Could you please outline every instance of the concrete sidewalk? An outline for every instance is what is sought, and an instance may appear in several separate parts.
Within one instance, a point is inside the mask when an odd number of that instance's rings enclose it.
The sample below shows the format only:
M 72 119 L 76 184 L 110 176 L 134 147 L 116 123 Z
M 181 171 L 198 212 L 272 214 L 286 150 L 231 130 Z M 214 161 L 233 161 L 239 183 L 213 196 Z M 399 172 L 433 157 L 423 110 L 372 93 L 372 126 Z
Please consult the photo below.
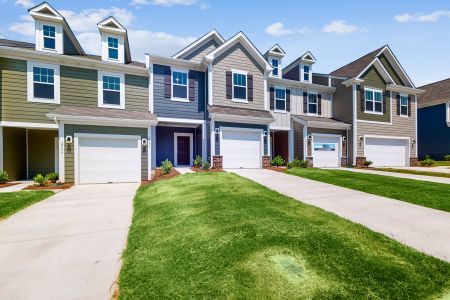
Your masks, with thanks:
M 427 254 L 450 262 L 450 213 L 424 207 L 392 199 L 369 194 L 295 176 L 268 170 L 240 169 L 238 170 L 228 170 L 295 199 L 315 206 L 334 213 L 344 218 L 363 225 Z
M 33 184 L 35 182 L 31 181 L 20 181 L 20 183 L 18 184 L 6 187 L 0 189 L 0 193 L 5 192 L 13 192 L 20 191 L 25 188 Z
M 450 184 L 450 178 L 440 177 L 430 176 L 420 175 L 410 174 L 400 173 L 381 171 L 375 170 L 371 170 L 351 168 L 338 168 L 339 170 L 343 170 L 353 172 L 365 173 L 370 174 L 375 174 L 379 175 L 395 177 L 415 180 L 432 182 L 439 183 Z
M 80 185 L 59 193 L 17 213 L 0 223 L 0 299 L 110 299 L 113 285 L 118 275 L 121 265 L 121 255 L 125 246 L 132 213 L 132 201 L 138 184 L 112 184 L 110 185 Z

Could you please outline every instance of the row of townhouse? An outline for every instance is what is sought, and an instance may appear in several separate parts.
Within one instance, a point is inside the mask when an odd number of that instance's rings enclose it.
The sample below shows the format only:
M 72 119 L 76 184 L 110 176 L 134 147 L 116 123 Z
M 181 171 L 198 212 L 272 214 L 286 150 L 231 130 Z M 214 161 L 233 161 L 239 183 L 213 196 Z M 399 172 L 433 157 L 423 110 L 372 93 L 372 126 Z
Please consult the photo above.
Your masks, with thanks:
M 0 39 L 1 104 L 0 111 L 0 169 L 6 170 L 12 179 L 32 178 L 36 173 L 58 172 L 63 182 L 85 183 L 141 181 L 150 178 L 152 170 L 164 159 L 170 159 L 175 166 L 192 165 L 194 157 L 198 154 L 219 168 L 256 168 L 267 167 L 272 156 L 281 155 L 287 162 L 296 158 L 308 160 L 315 167 L 333 167 L 362 164 L 369 159 L 379 166 L 404 166 L 416 164 L 417 158 L 417 95 L 423 91 L 416 88 L 388 46 L 384 46 L 328 74 L 313 73 L 316 58 L 309 51 L 285 67 L 283 63 L 284 50 L 276 44 L 263 55 L 241 31 L 227 41 L 214 29 L 171 57 L 146 54 L 145 64 L 132 61 L 126 29 L 111 16 L 98 24 L 101 38 L 101 56 L 86 55 L 62 14 L 45 2 L 29 10 L 36 23 L 36 44 Z

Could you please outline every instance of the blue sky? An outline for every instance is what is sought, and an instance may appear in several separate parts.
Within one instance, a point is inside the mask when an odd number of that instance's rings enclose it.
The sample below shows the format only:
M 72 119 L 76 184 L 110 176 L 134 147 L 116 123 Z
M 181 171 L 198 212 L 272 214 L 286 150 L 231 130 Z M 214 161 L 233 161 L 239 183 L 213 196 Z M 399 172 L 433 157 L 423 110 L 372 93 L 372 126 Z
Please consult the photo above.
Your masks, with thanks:
M 239 31 L 243 31 L 263 53 L 274 44 L 279 43 L 287 53 L 283 62 L 285 66 L 297 57 L 309 50 L 316 56 L 318 62 L 314 66 L 314 72 L 327 73 L 385 44 L 389 44 L 399 60 L 417 86 L 450 77 L 450 0 L 419 1 L 415 0 L 379 0 L 375 4 L 370 1 L 327 1 L 323 0 L 307 1 L 255 1 L 173 0 L 99 0 L 95 1 L 48 1 L 64 15 L 85 49 L 89 53 L 98 54 L 100 46 L 99 34 L 95 24 L 110 15 L 114 15 L 129 31 L 133 59 L 142 61 L 145 52 L 169 56 L 209 30 L 215 28 L 227 39 Z M 27 8 L 41 2 L 34 0 L 0 0 L 1 15 L 0 24 L 0 37 L 24 41 L 34 41 L 33 32 L 33 23 L 27 15 Z

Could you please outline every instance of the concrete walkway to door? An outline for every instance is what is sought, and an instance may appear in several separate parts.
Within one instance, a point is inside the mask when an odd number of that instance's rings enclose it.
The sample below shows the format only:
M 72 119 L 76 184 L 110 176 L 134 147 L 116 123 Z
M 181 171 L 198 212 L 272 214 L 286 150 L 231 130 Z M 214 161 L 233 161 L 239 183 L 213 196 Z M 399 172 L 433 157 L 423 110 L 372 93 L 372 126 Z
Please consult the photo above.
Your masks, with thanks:
M 23 210 L 0 222 L 0 299 L 110 299 L 114 283 L 118 276 L 121 265 L 121 255 L 125 245 L 132 214 L 132 203 L 138 184 L 111 184 L 109 185 L 82 185 L 66 190 Z
M 229 171 L 252 180 L 269 188 L 300 201 L 304 202 L 334 213 L 351 221 L 356 222 L 427 254 L 450 262 L 450 213 L 432 209 L 396 200 L 336 186 L 291 175 L 269 170 L 245 169 Z

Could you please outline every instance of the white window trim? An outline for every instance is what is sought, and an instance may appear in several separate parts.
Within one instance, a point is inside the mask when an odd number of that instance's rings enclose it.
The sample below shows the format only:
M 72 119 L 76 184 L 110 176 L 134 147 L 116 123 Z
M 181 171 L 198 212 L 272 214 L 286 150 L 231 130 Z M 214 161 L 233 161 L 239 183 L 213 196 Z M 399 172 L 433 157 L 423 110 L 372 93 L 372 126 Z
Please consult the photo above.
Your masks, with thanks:
M 274 89 L 274 112 L 281 113 L 285 113 L 287 112 L 286 107 L 287 109 L 287 96 L 286 92 L 287 92 L 285 87 L 277 86 L 275 86 Z M 285 91 L 284 106 L 284 110 L 281 110 L 277 109 L 277 104 L 276 106 L 277 99 L 279 100 L 283 100 L 283 99 L 277 98 L 276 95 L 276 90 L 279 89 L 280 89 Z
M 44 22 L 40 20 L 36 21 L 35 31 L 36 39 L 36 50 L 45 52 L 63 54 L 63 38 L 62 25 L 60 24 L 46 21 Z M 55 49 L 52 49 L 44 48 L 44 39 L 43 26 L 45 25 L 51 26 L 55 27 Z
M 171 101 L 184 102 L 189 102 L 189 70 L 183 69 L 179 69 L 171 68 Z M 175 72 L 186 73 L 187 77 L 186 88 L 187 89 L 186 98 L 182 98 L 176 97 L 173 96 L 173 84 L 174 86 L 173 79 L 173 72 Z M 182 86 L 181 84 L 180 86 Z
M 307 91 L 307 115 L 310 116 L 316 116 L 320 115 L 318 113 L 318 92 L 314 91 Z M 316 95 L 316 113 L 310 113 L 309 110 L 309 95 Z
M 310 64 L 300 64 L 300 80 L 301 82 L 312 83 L 312 65 Z M 309 68 L 309 80 L 304 80 L 304 74 L 305 74 L 304 70 L 304 66 L 308 66 Z
M 111 34 L 106 34 L 102 33 L 102 58 L 103 60 L 117 63 L 124 63 L 125 52 L 124 45 L 124 40 L 123 36 Z M 118 40 L 118 59 L 109 58 L 109 56 L 108 37 L 117 38 Z
M 183 133 L 175 132 L 174 135 L 174 166 L 176 167 L 178 166 L 177 155 L 178 149 L 177 138 L 180 136 L 185 136 L 189 137 L 190 141 L 190 149 L 189 166 L 193 166 L 193 134 L 191 133 Z
M 383 96 L 383 91 L 379 89 L 369 88 L 365 87 L 364 90 L 364 113 L 371 114 L 380 115 L 384 115 L 383 106 L 383 100 L 384 94 Z M 365 95 L 366 91 L 371 91 L 373 94 L 373 100 L 371 100 L 373 103 L 373 111 L 370 111 L 365 108 L 367 108 L 366 103 L 366 97 Z M 381 93 L 381 110 L 383 111 L 379 112 L 375 111 L 375 92 L 377 92 Z
M 270 64 L 272 67 L 273 68 L 273 62 L 271 61 L 276 60 L 278 61 L 278 75 L 274 75 L 273 72 L 273 70 L 270 73 L 270 74 L 272 77 L 281 78 L 282 68 L 281 63 L 281 59 L 276 57 L 269 57 L 269 60 Z
M 124 74 L 99 71 L 98 74 L 98 107 L 107 108 L 121 109 L 125 109 L 125 78 Z M 103 101 L 103 76 L 107 76 L 118 77 L 120 78 L 120 105 L 104 104 Z
M 27 61 L 27 98 L 28 102 L 34 102 L 54 104 L 60 104 L 60 66 L 56 65 L 43 63 L 30 61 Z M 34 97 L 34 86 L 33 67 L 49 68 L 54 70 L 54 99 L 50 99 L 40 98 Z
M 450 101 L 446 103 L 446 116 L 447 126 L 450 127 Z
M 401 93 L 400 92 L 400 96 L 399 101 L 400 101 L 399 106 L 400 109 L 399 116 L 403 118 L 408 118 L 409 116 L 409 98 L 407 94 Z M 406 115 L 402 114 L 401 111 L 402 106 L 406 106 L 401 104 L 401 97 L 406 97 L 407 99 L 406 109 L 407 111 Z
M 248 103 L 248 73 L 247 71 L 237 70 L 232 69 L 232 99 L 230 99 L 234 102 L 244 103 Z M 245 99 L 235 98 L 234 95 L 234 74 L 238 74 L 245 75 L 246 84 L 245 87 L 245 91 L 246 95 Z

